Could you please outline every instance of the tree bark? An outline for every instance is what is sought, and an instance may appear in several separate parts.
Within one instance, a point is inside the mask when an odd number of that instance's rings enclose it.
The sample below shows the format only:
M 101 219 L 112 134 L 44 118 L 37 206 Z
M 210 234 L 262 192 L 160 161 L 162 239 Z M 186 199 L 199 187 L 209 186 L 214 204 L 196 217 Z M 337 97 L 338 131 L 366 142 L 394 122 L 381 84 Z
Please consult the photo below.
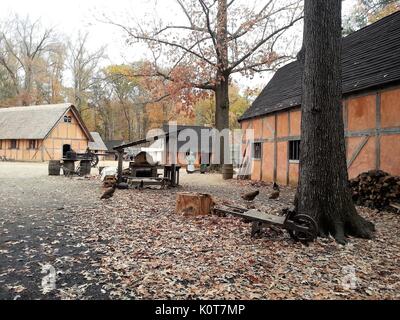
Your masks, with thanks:
M 215 101 L 216 105 L 215 112 L 215 123 L 216 129 L 220 132 L 225 129 L 229 129 L 229 78 L 230 74 L 227 70 L 228 64 L 228 50 L 227 27 L 227 0 L 218 0 L 217 26 L 216 35 L 216 46 L 218 65 L 218 70 L 216 76 Z M 220 145 L 220 163 L 222 166 L 225 162 L 224 155 L 224 145 L 229 146 L 229 141 L 225 142 L 223 138 L 221 138 Z
M 215 114 L 215 121 L 216 129 L 221 130 L 229 128 L 229 110 L 230 106 L 229 105 L 229 84 L 228 80 L 222 80 L 217 84 L 215 92 L 216 109 Z
M 320 235 L 324 237 L 331 235 L 340 243 L 345 244 L 347 236 L 351 236 L 369 239 L 373 237 L 374 225 L 359 216 L 353 203 L 348 185 L 348 178 L 342 104 L 341 35 L 341 0 L 305 0 L 304 40 L 302 54 L 298 56 L 303 60 L 303 91 L 302 112 L 300 170 L 299 184 L 296 199 L 296 209 L 298 214 L 306 214 L 314 217 L 318 224 Z

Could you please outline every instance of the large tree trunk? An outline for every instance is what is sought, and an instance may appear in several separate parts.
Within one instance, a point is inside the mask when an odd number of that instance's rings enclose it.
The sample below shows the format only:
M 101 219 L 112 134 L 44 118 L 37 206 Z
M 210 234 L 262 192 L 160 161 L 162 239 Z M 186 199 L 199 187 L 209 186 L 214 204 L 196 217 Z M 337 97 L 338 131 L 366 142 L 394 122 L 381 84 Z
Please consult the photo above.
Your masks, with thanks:
M 215 96 L 216 106 L 215 117 L 215 121 L 216 129 L 221 130 L 230 128 L 229 127 L 229 85 L 228 80 L 224 80 L 219 82 L 216 86 Z
M 228 51 L 227 28 L 227 0 L 218 0 L 217 26 L 216 37 L 217 46 L 216 46 L 218 62 L 218 70 L 216 76 L 215 103 L 216 103 L 215 118 L 215 125 L 217 130 L 221 131 L 225 129 L 229 129 L 229 72 L 225 71 L 228 65 Z M 221 138 L 220 145 L 221 143 L 220 152 L 220 162 L 223 166 L 225 162 L 224 155 L 224 145 L 229 146 L 229 141 L 225 141 Z
M 220 133 L 224 130 L 229 128 L 229 83 L 228 79 L 220 81 L 216 86 L 215 95 L 215 101 L 216 105 L 215 112 L 215 127 Z M 225 142 L 222 134 L 221 133 L 220 147 L 220 164 L 223 165 L 226 163 L 225 154 L 225 147 L 229 147 L 229 140 Z
M 346 236 L 352 236 L 370 239 L 373 235 L 374 225 L 358 215 L 352 200 L 348 186 L 348 176 L 346 158 L 342 104 L 341 63 L 341 0 L 305 0 L 305 22 L 303 50 L 302 58 L 304 65 L 303 75 L 302 132 L 300 168 L 300 178 L 296 202 L 296 206 L 298 214 L 307 214 L 315 218 L 318 224 L 321 237 L 331 235 L 340 243 L 346 243 Z

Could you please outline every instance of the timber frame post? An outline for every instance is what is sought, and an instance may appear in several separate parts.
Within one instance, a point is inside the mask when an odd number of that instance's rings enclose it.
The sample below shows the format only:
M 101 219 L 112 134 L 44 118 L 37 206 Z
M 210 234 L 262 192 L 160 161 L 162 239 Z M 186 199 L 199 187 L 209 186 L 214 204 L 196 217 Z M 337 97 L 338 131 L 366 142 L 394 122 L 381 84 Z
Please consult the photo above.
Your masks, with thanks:
M 273 134 L 274 150 L 274 155 L 273 174 L 273 182 L 276 183 L 277 181 L 277 173 L 278 155 L 278 140 L 277 142 L 278 137 L 277 133 L 278 117 L 277 113 L 275 113 L 274 116 L 274 130 Z
M 117 181 L 119 185 L 122 181 L 123 162 L 123 157 L 124 151 L 123 149 L 119 149 L 118 151 L 117 149 L 118 157 L 118 170 Z
M 381 93 L 377 91 L 376 98 L 376 132 L 375 143 L 376 166 L 376 170 L 379 170 L 381 166 L 381 131 L 382 127 L 381 114 Z

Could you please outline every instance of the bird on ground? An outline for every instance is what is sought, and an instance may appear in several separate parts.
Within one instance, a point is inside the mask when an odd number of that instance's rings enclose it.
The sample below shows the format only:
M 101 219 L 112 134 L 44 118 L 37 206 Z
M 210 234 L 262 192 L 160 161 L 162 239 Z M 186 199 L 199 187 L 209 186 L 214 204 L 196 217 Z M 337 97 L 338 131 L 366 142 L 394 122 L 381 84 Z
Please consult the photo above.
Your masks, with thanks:
M 142 180 L 137 188 L 137 189 L 142 190 L 144 189 L 144 181 Z
M 270 199 L 275 200 L 277 200 L 280 196 L 280 189 L 278 184 L 276 183 L 274 183 L 273 187 L 273 191 L 270 196 Z
M 243 195 L 242 194 L 242 199 L 246 201 L 250 202 L 254 201 L 256 197 L 261 193 L 257 190 L 258 191 L 253 192 Z
M 116 184 L 115 184 L 110 188 L 106 189 L 104 193 L 103 194 L 100 199 L 103 200 L 112 198 L 115 192 L 116 188 Z

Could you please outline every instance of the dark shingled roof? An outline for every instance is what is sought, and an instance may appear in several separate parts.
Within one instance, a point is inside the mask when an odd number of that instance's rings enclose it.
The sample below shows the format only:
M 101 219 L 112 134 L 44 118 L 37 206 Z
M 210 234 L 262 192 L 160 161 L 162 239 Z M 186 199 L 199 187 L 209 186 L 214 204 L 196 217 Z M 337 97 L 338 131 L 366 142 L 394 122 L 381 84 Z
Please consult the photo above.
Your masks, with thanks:
M 108 151 L 112 152 L 114 151 L 113 148 L 121 145 L 125 144 L 124 140 L 109 140 L 111 141 L 106 141 L 104 142 L 108 150 Z
M 400 80 L 400 11 L 397 12 L 384 18 L 373 24 L 353 33 L 343 39 L 343 55 L 342 59 L 343 67 L 343 95 L 380 86 L 379 87 L 391 84 Z M 240 119 L 240 121 L 261 116 L 278 111 L 301 105 L 301 90 L 302 76 L 299 63 L 295 61 L 279 69 L 271 80 L 251 106 Z

